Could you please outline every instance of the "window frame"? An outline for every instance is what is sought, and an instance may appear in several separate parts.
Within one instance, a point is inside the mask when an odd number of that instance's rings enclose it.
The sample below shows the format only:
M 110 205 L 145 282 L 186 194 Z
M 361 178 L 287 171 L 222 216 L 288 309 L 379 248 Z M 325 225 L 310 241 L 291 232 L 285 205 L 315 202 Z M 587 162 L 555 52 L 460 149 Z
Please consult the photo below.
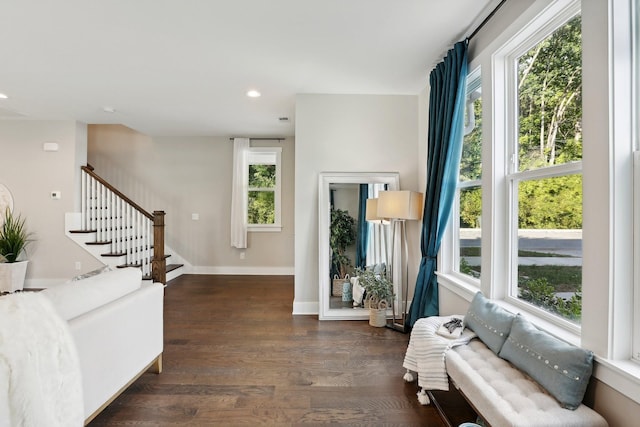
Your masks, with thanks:
M 483 190 L 482 175 L 479 179 L 464 181 L 458 179 L 452 213 L 451 230 L 451 237 L 444 240 L 450 242 L 450 252 L 449 259 L 451 260 L 447 269 L 451 275 L 473 287 L 479 288 L 481 283 L 480 279 L 466 274 L 460 271 L 460 198 L 461 190 L 468 188 L 477 187 Z M 468 73 L 467 78 L 466 87 L 468 92 L 470 88 L 482 87 L 482 74 L 481 67 L 479 66 L 474 68 Z M 465 109 L 469 104 L 465 102 Z M 482 145 L 485 144 L 483 139 Z
M 248 180 L 249 169 L 250 165 L 261 164 L 275 164 L 276 168 L 276 184 L 274 190 L 274 200 L 275 218 L 273 224 L 252 224 L 248 222 L 248 196 L 250 191 L 268 191 L 264 189 L 256 189 L 247 185 L 245 196 L 247 200 L 246 206 L 246 210 L 244 214 L 247 222 L 247 232 L 280 232 L 282 229 L 282 218 L 281 200 L 282 178 L 281 163 L 282 147 L 250 147 L 247 153 L 246 169 L 244 173 Z M 273 163 L 263 161 L 268 157 L 274 157 Z

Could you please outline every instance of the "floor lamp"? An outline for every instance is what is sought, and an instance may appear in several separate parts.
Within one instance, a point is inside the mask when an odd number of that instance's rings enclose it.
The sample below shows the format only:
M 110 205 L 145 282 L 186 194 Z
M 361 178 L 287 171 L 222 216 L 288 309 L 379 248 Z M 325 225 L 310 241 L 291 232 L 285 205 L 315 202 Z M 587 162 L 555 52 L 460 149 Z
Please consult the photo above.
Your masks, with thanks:
M 378 216 L 377 211 L 378 202 L 378 198 L 371 198 L 366 200 L 366 214 L 365 219 L 376 226 L 380 225 L 380 237 L 381 242 L 380 246 L 384 247 L 385 265 L 385 274 L 389 267 L 388 250 L 386 244 L 386 239 L 385 237 L 386 233 L 383 227 L 384 224 L 389 224 L 389 221 L 382 217 Z M 382 249 L 378 248 L 380 257 L 376 256 L 376 262 L 382 258 Z
M 406 333 L 408 330 L 406 323 L 408 308 L 408 246 L 406 234 L 406 221 L 411 220 L 420 220 L 422 216 L 423 206 L 423 193 L 404 191 L 384 191 L 379 193 L 377 208 L 377 216 L 390 219 L 392 223 L 392 234 L 391 265 L 395 267 L 396 252 L 395 247 L 397 226 L 401 228 L 401 233 L 400 237 L 402 245 L 400 255 L 403 268 L 400 273 L 400 282 L 398 286 L 397 305 L 392 303 L 393 311 L 393 317 L 387 326 L 395 330 Z

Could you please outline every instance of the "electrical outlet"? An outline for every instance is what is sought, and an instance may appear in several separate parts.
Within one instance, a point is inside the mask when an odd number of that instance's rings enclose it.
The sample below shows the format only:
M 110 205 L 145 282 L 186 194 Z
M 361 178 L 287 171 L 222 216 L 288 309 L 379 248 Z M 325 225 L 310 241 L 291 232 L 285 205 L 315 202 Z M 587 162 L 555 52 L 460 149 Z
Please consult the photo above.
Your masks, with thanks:
M 244 260 L 245 258 L 245 252 L 243 251 L 244 252 L 240 252 L 240 259 Z

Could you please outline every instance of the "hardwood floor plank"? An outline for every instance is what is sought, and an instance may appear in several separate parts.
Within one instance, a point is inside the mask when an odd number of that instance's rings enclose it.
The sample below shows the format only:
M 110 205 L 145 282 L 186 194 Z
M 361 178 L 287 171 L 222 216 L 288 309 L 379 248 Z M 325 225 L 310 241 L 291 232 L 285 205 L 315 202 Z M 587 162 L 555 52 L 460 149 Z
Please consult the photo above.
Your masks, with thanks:
M 318 321 L 316 316 L 292 316 L 293 280 L 292 276 L 237 276 L 183 275 L 169 283 L 166 289 L 164 321 L 165 331 L 164 372 L 159 375 L 146 373 L 100 414 L 89 426 L 215 426 L 256 425 L 292 427 L 329 424 L 351 426 L 429 426 L 440 427 L 445 425 L 433 407 L 419 405 L 416 398 L 417 385 L 404 383 L 402 364 L 409 336 L 386 328 L 373 328 L 365 321 Z

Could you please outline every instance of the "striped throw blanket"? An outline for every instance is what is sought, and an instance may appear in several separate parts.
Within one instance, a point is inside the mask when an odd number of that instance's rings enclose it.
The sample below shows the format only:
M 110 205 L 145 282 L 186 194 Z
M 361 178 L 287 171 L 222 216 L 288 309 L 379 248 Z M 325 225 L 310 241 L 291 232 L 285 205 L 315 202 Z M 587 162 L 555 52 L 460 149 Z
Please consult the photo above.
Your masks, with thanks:
M 449 385 L 445 363 L 445 352 L 453 347 L 467 343 L 477 335 L 466 327 L 458 338 L 446 338 L 436 333 L 441 325 L 459 316 L 434 316 L 432 317 L 418 319 L 413 326 L 403 365 L 403 367 L 418 374 L 418 385 L 425 390 L 449 390 Z

